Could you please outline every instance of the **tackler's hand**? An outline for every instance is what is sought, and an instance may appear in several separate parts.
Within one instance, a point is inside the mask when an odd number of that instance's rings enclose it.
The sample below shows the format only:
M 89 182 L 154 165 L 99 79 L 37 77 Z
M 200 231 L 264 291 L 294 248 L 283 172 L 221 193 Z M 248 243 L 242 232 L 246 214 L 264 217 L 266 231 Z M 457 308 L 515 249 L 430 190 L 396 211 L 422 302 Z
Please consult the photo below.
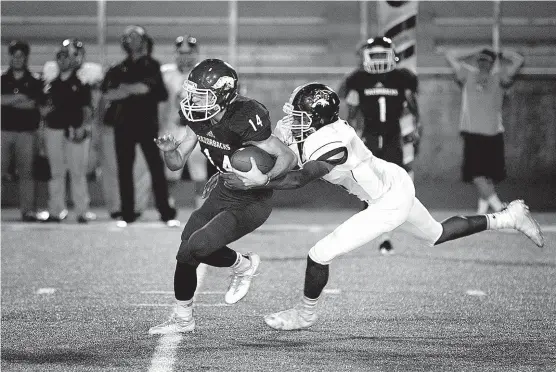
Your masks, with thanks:
M 239 176 L 232 172 L 227 172 L 220 175 L 223 179 L 224 180 L 224 184 L 227 188 L 235 190 L 246 190 L 250 188 L 245 185 L 242 179 L 239 178 Z
M 155 142 L 160 149 L 165 152 L 173 151 L 177 149 L 179 147 L 183 140 L 177 140 L 172 134 L 168 133 L 165 134 L 154 139 Z

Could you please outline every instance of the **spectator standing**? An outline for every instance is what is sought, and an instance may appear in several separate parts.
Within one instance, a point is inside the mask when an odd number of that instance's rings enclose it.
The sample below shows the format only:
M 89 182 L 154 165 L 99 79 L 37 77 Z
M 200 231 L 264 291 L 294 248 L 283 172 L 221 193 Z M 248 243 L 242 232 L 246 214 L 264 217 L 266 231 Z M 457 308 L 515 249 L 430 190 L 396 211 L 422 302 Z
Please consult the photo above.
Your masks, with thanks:
M 505 52 L 498 55 L 490 48 L 480 48 L 467 53 L 463 52 L 449 51 L 445 56 L 454 70 L 456 78 L 462 89 L 462 101 L 460 129 L 464 144 L 462 174 L 463 182 L 473 182 L 478 192 L 479 197 L 477 211 L 481 214 L 487 212 L 489 207 L 495 212 L 504 209 L 504 204 L 500 199 L 495 188 L 495 184 L 505 179 L 506 175 L 504 153 L 504 146 L 502 116 L 502 109 L 504 90 L 512 85 L 514 78 L 524 61 L 522 56 L 514 52 Z M 500 57 L 506 57 L 511 61 L 508 66 L 501 64 Z M 471 58 L 471 63 L 466 62 L 467 58 Z
M 190 71 L 199 61 L 199 45 L 196 38 L 188 35 L 178 36 L 175 41 L 175 63 L 164 64 L 161 69 L 163 77 L 169 96 L 168 100 L 164 102 L 159 106 L 160 127 L 160 134 L 170 132 L 177 138 L 183 138 L 186 133 L 186 127 L 181 124 L 181 120 L 179 114 L 180 106 L 180 102 L 184 97 L 185 90 L 182 88 L 184 81 L 186 81 Z M 194 183 L 195 201 L 195 205 L 197 208 L 201 206 L 204 200 L 202 196 L 204 185 L 207 180 L 207 161 L 201 150 L 200 146 L 198 143 L 188 159 L 187 164 L 189 174 L 191 179 Z M 170 179 L 179 180 L 181 177 L 183 170 L 173 171 L 166 167 L 166 176 Z
M 28 70 L 28 60 L 30 52 L 30 45 L 23 41 L 12 41 L 9 45 L 8 50 L 10 58 L 10 67 L 1 77 L 1 109 L 2 133 L 1 138 L 2 178 L 8 173 L 11 162 L 15 159 L 15 169 L 19 177 L 19 202 L 22 220 L 28 222 L 37 221 L 35 180 L 33 178 L 33 162 L 35 153 L 37 136 L 40 120 L 40 114 L 38 106 L 43 97 L 42 82 Z
M 49 182 L 49 222 L 60 222 L 66 218 L 68 214 L 66 203 L 66 175 L 69 168 L 72 198 L 79 223 L 86 223 L 95 217 L 89 210 L 89 204 L 90 200 L 86 178 L 90 140 L 92 115 L 91 100 L 91 87 L 81 81 L 77 75 L 78 69 L 81 65 L 82 45 L 66 39 L 56 53 L 56 60 L 58 67 L 58 74 L 56 78 L 45 85 L 44 89 L 47 96 L 46 104 L 43 108 L 43 113 L 45 120 L 45 143 L 52 176 Z
M 109 101 L 112 110 L 111 114 L 114 125 L 115 143 L 121 204 L 122 222 L 118 225 L 123 226 L 136 221 L 134 193 L 133 168 L 135 160 L 135 147 L 138 142 L 143 151 L 150 172 L 155 199 L 155 203 L 160 215 L 161 220 L 171 226 L 179 226 L 179 221 L 175 220 L 177 211 L 170 203 L 167 183 L 164 172 L 164 164 L 159 150 L 153 140 L 158 137 L 158 104 L 168 98 L 168 94 L 163 82 L 159 63 L 149 55 L 152 50 L 152 41 L 141 26 L 128 26 L 125 30 L 122 40 L 122 45 L 127 54 L 127 58 L 109 70 L 106 75 L 102 85 L 103 96 L 105 100 Z

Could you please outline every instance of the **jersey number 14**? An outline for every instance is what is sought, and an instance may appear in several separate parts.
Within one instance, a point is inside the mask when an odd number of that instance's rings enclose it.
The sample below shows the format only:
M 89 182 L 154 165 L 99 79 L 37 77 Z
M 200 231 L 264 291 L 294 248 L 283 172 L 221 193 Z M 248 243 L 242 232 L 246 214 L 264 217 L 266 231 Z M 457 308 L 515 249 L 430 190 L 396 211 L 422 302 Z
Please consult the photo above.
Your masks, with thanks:
M 232 167 L 228 155 L 224 155 L 223 157 L 222 164 L 222 168 L 217 165 L 212 158 L 210 154 L 210 151 L 206 148 L 205 147 L 204 152 L 204 153 L 209 161 L 214 166 L 221 172 L 230 172 L 232 171 Z

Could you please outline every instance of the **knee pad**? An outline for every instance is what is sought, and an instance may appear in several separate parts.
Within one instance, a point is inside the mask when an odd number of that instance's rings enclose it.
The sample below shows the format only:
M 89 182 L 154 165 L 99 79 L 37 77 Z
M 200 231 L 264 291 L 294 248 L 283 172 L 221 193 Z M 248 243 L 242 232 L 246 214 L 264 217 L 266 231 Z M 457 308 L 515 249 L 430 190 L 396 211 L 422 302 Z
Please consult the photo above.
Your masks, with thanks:
M 182 241 L 179 248 L 178 252 L 176 256 L 176 259 L 179 263 L 191 265 L 193 266 L 201 264 L 200 263 L 195 257 L 187 241 Z

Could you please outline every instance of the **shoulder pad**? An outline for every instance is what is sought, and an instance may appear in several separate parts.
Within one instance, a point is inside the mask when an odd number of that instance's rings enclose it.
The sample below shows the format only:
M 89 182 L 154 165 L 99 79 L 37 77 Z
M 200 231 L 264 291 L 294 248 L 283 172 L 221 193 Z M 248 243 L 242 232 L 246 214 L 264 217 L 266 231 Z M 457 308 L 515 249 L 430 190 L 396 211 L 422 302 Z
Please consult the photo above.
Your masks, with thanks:
M 81 68 L 77 72 L 77 76 L 82 83 L 85 84 L 93 85 L 101 82 L 103 78 L 103 72 L 101 64 L 88 62 L 83 64 Z
M 57 63 L 54 61 L 48 61 L 44 64 L 43 69 L 43 78 L 46 83 L 52 82 L 58 75 L 59 70 L 58 67 Z
M 309 136 L 304 142 L 304 153 L 307 160 L 322 160 L 326 161 L 329 157 L 333 157 L 338 154 L 343 152 L 346 148 L 345 144 L 339 139 L 333 138 L 325 133 L 322 129 Z
M 172 71 L 172 72 L 177 70 L 177 65 L 174 63 L 168 63 L 161 66 L 161 71 L 162 73 L 166 73 Z

